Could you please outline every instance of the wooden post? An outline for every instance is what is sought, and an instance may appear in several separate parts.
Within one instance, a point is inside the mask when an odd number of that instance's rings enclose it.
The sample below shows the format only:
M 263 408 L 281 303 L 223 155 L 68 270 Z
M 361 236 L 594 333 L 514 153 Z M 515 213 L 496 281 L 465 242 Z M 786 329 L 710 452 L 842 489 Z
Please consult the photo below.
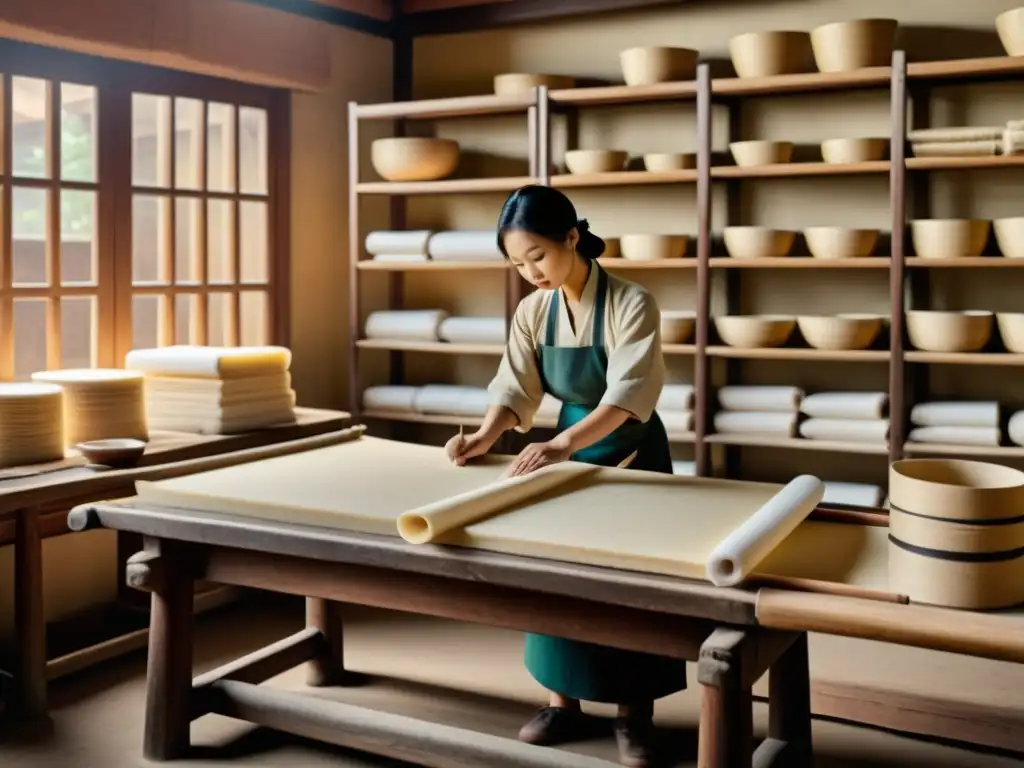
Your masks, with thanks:
M 747 677 L 744 656 L 755 655 L 752 641 L 745 631 L 719 628 L 715 630 L 701 646 L 698 663 L 698 679 L 702 686 L 699 732 L 698 768 L 750 768 L 753 750 L 752 693 Z
M 306 598 L 306 626 L 318 629 L 325 640 L 323 652 L 319 654 L 311 661 L 307 678 L 307 684 L 312 687 L 325 687 L 339 685 L 345 682 L 342 603 L 318 598 Z
M 193 612 L 194 574 L 187 548 L 179 543 L 160 541 L 161 577 L 150 579 L 152 591 L 143 752 L 146 759 L 160 761 L 179 759 L 185 756 L 190 746 L 193 634 Z M 136 568 L 145 566 L 136 562 Z
M 14 585 L 16 649 L 15 688 L 15 711 L 28 717 L 43 717 L 47 711 L 46 632 L 43 598 L 42 567 L 42 543 L 39 530 L 39 516 L 37 507 L 18 510 L 15 519 L 15 552 Z
M 786 744 L 786 761 L 782 764 L 796 768 L 810 768 L 812 763 L 812 740 L 808 640 L 806 633 L 801 633 L 769 670 L 769 738 Z

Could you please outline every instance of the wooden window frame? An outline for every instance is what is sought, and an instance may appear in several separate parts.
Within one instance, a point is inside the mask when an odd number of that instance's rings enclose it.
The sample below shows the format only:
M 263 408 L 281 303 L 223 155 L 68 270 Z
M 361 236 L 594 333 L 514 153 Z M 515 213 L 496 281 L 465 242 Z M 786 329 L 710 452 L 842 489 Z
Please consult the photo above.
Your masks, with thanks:
M 96 297 L 98 306 L 96 364 L 101 367 L 121 367 L 132 346 L 132 296 L 137 293 L 197 293 L 236 293 L 246 289 L 237 270 L 231 283 L 183 287 L 173 284 L 138 291 L 132 283 L 132 199 L 139 190 L 132 184 L 132 93 L 138 93 L 224 103 L 265 110 L 267 117 L 267 195 L 259 198 L 268 205 L 267 336 L 269 343 L 290 346 L 290 134 L 291 100 L 290 91 L 0 39 L 0 90 L 3 100 L 0 145 L 4 148 L 0 176 L 3 193 L 0 209 L 0 380 L 9 380 L 13 371 L 13 297 L 55 297 L 87 294 Z M 37 288 L 11 287 L 12 199 L 11 188 L 88 189 L 97 191 L 94 233 L 96 285 L 83 288 L 63 286 L 54 279 L 49 286 Z M 56 86 L 63 82 L 96 88 L 96 182 L 85 183 L 60 180 L 58 120 L 51 120 L 49 140 L 59 153 L 48 158 L 54 171 L 45 179 L 14 178 L 11 163 L 12 95 L 10 85 L 12 76 L 44 79 Z M 199 190 L 176 190 L 173 184 L 152 192 L 172 197 L 189 196 L 201 199 L 249 199 L 238 188 L 238 119 L 235 123 L 235 193 L 209 192 L 204 182 Z M 50 216 L 47 232 L 48 260 L 60 260 L 59 216 Z M 51 116 L 60 114 L 60 87 L 51 87 L 49 100 Z M 60 367 L 59 350 L 48 344 L 47 368 Z M 236 212 L 233 251 L 236 271 L 240 246 Z

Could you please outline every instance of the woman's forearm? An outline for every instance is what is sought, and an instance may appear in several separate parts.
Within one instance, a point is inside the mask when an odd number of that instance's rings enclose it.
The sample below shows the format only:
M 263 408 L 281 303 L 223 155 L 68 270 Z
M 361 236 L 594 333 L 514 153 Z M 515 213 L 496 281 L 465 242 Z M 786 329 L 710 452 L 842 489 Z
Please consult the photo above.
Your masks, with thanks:
M 497 405 L 489 408 L 481 426 L 476 430 L 479 436 L 491 444 L 497 441 L 503 433 L 515 427 L 519 422 L 517 415 L 509 407 Z
M 562 441 L 569 450 L 574 453 L 590 446 L 609 435 L 630 418 L 631 414 L 627 411 L 612 405 L 601 405 L 579 422 L 560 434 L 555 440 Z

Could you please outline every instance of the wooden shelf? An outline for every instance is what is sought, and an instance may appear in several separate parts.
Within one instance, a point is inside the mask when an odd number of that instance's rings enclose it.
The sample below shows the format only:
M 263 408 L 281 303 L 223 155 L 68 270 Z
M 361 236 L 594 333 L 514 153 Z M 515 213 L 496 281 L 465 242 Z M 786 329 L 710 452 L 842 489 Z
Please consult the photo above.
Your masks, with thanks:
M 1024 354 L 1018 354 L 1002 352 L 960 353 L 926 352 L 928 351 L 907 350 L 904 354 L 906 362 L 917 363 L 943 364 L 956 365 L 1011 366 L 1024 366 Z
M 788 438 L 753 435 L 713 434 L 705 436 L 705 441 L 711 444 L 745 447 L 760 447 L 850 453 L 888 455 L 888 446 L 884 444 L 813 440 L 802 438 Z
M 663 344 L 662 347 L 663 354 L 670 355 L 692 355 L 696 354 L 696 346 L 692 344 Z
M 355 115 L 362 120 L 380 120 L 406 118 L 419 118 L 423 119 L 497 115 L 521 112 L 536 104 L 536 91 L 510 96 L 485 95 L 373 104 L 355 105 Z
M 682 170 L 669 172 L 627 171 L 593 174 L 556 174 L 551 177 L 550 185 L 557 188 L 604 187 L 615 186 L 633 186 L 659 184 L 688 184 L 697 182 L 697 170 Z
M 361 195 L 416 195 L 467 194 L 491 192 L 510 192 L 522 186 L 538 183 L 535 177 L 497 177 L 495 178 L 469 179 L 454 179 L 425 182 L 361 182 L 356 187 L 356 192 Z
M 370 259 L 364 259 L 357 263 L 357 269 L 368 271 L 399 272 L 461 271 L 472 271 L 487 270 L 507 272 L 510 268 L 510 263 L 505 260 L 497 260 L 435 261 L 431 260 L 403 262 L 377 261 Z
M 556 104 L 574 106 L 604 106 L 633 104 L 637 103 L 692 100 L 696 98 L 697 90 L 695 81 L 684 81 L 642 86 L 617 85 L 553 90 L 549 91 L 549 99 Z
M 889 269 L 891 262 L 890 257 L 874 257 L 835 259 L 823 259 L 808 257 L 774 257 L 746 259 L 727 257 L 712 257 L 709 264 L 713 268 L 756 269 Z
M 601 258 L 597 261 L 604 267 L 608 269 L 636 270 L 685 269 L 694 269 L 698 266 L 696 258 L 690 256 L 681 258 L 649 260 L 636 260 L 619 257 L 611 258 Z
M 944 259 L 939 259 L 915 257 L 905 257 L 905 264 L 910 267 L 919 268 L 1017 268 L 1024 267 L 1024 259 L 1016 259 L 999 256 L 982 256 L 978 257 L 964 257 Z
M 1024 155 L 1011 155 L 1009 156 L 958 157 L 907 157 L 906 162 L 906 168 L 911 171 L 971 170 L 1002 169 L 1013 169 L 1024 168 Z
M 361 339 L 356 342 L 357 347 L 364 349 L 441 354 L 466 355 L 501 355 L 504 351 L 504 345 L 470 344 L 463 343 L 396 341 L 372 339 Z
M 736 166 L 715 166 L 711 168 L 711 179 L 764 178 L 807 177 L 876 174 L 889 173 L 890 163 L 886 160 L 845 164 L 820 162 L 786 163 L 746 167 Z
M 967 456 L 1001 458 L 1024 458 L 1024 446 L 985 446 L 936 444 L 908 442 L 903 446 L 906 453 L 912 455 L 959 456 Z
M 930 158 L 908 157 L 901 166 L 883 161 L 843 164 L 803 162 L 750 167 L 716 164 L 706 142 L 713 100 L 803 93 L 811 94 L 875 88 L 888 92 L 895 143 L 906 134 L 907 81 L 946 83 L 1018 78 L 1024 74 L 1024 57 L 1000 57 L 906 64 L 904 51 L 894 53 L 893 63 L 906 77 L 888 66 L 843 73 L 810 73 L 763 78 L 710 78 L 707 64 L 700 65 L 697 80 L 638 87 L 619 85 L 535 91 L 515 97 L 484 95 L 353 107 L 352 116 L 357 120 L 470 117 L 528 112 L 537 119 L 526 121 L 532 176 L 406 183 L 368 182 L 356 184 L 349 210 L 357 210 L 357 195 L 461 195 L 508 192 L 525 185 L 544 182 L 564 190 L 694 184 L 698 206 L 695 226 L 703 228 L 686 258 L 652 261 L 601 258 L 598 262 L 610 270 L 647 272 L 649 278 L 669 286 L 697 281 L 698 310 L 709 315 L 711 275 L 696 258 L 698 247 L 711 243 L 710 224 L 718 204 L 713 183 L 727 180 L 873 176 L 895 189 L 895 201 L 911 182 L 933 172 L 1024 170 L 1024 156 Z M 891 460 L 903 455 L 956 455 L 1024 458 L 1024 448 L 903 444 L 903 423 L 911 405 L 906 396 L 906 377 L 919 372 L 915 364 L 1024 367 L 1024 354 L 999 353 L 951 354 L 904 350 L 900 357 L 887 350 L 820 350 L 802 346 L 796 338 L 791 346 L 763 349 L 739 349 L 715 343 L 698 350 L 694 344 L 664 344 L 665 359 L 694 359 L 696 409 L 707 408 L 713 396 L 710 373 L 726 360 L 831 362 L 884 364 L 892 369 L 889 383 L 893 422 L 892 444 L 870 444 L 747 435 L 670 435 L 673 442 L 694 442 L 697 466 L 704 475 L 712 472 L 707 446 L 746 446 L 885 456 Z M 697 133 L 697 149 L 706 177 L 695 169 L 666 173 L 631 171 L 585 175 L 540 172 L 554 166 L 550 142 L 541 139 L 554 114 L 579 108 L 669 102 L 697 106 L 698 119 L 706 120 Z M 897 254 L 883 252 L 866 258 L 828 260 L 802 256 L 737 260 L 720 253 L 709 257 L 707 265 L 716 270 L 876 270 L 890 279 L 901 272 L 907 281 L 924 281 L 923 269 L 1010 269 L 1024 266 L 1024 261 L 995 256 L 929 259 L 902 254 L 896 242 Z M 441 262 L 357 262 L 352 267 L 353 315 L 358 317 L 358 277 L 365 272 L 502 271 L 507 292 L 499 300 L 508 315 L 524 289 L 513 268 L 505 261 Z M 499 355 L 504 348 L 497 345 L 363 341 L 357 342 L 358 348 L 425 353 Z M 429 424 L 473 426 L 481 420 L 454 416 L 368 412 L 364 417 Z M 906 209 L 890 206 L 891 222 L 881 229 L 898 233 L 906 228 Z M 894 324 L 905 325 L 903 295 L 897 291 L 890 301 Z M 356 221 L 349 240 L 354 259 L 362 249 Z M 349 387 L 358 398 L 358 381 L 353 360 Z
M 803 360 L 829 362 L 888 362 L 892 356 L 887 350 L 822 350 L 810 348 L 793 348 L 787 347 L 746 349 L 715 345 L 707 347 L 707 355 L 710 357 L 759 360 L 789 360 L 796 361 Z

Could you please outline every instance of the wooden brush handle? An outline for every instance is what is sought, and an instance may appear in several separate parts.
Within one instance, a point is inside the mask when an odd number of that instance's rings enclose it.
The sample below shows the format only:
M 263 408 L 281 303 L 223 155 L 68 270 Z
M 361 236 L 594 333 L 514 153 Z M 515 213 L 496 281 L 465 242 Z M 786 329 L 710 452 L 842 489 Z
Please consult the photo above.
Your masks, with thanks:
M 885 602 L 908 604 L 910 600 L 907 596 L 880 590 L 820 580 L 792 577 L 764 575 L 757 575 L 750 580 L 755 584 L 783 589 L 790 589 L 798 591 L 849 597 Z

